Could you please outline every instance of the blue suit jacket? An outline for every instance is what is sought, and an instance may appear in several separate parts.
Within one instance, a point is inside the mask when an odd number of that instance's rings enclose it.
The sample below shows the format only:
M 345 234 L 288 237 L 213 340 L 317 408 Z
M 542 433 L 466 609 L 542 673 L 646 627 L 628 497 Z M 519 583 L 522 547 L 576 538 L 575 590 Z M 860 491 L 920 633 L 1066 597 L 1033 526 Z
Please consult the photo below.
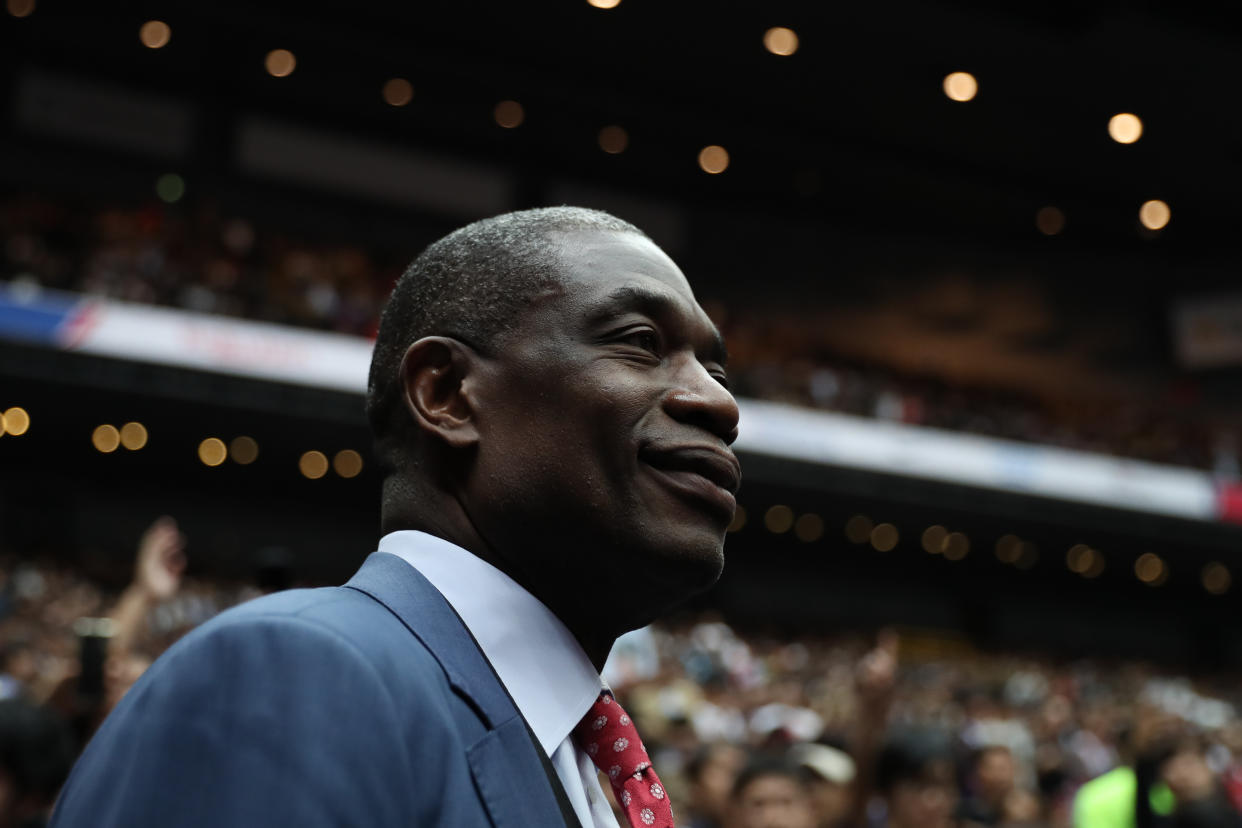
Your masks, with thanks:
M 547 827 L 567 824 L 546 761 L 502 685 L 451 607 L 419 572 L 395 556 L 375 552 L 345 587 L 292 591 L 258 599 L 224 613 L 191 633 L 162 656 L 127 694 L 92 739 L 63 789 L 51 823 L 55 828 L 134 828 L 176 826 L 367 826 Z

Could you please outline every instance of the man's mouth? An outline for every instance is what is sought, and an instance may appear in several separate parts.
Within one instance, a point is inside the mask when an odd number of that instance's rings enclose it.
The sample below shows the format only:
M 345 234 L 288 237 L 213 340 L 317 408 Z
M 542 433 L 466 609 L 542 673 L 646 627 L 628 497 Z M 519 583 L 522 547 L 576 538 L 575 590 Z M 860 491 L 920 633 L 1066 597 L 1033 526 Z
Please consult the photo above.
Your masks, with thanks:
M 727 519 L 731 519 L 736 507 L 736 494 L 741 482 L 740 466 L 734 454 L 713 447 L 686 446 L 645 450 L 640 453 L 640 459 L 654 470 L 665 484 L 683 496 L 704 503 Z

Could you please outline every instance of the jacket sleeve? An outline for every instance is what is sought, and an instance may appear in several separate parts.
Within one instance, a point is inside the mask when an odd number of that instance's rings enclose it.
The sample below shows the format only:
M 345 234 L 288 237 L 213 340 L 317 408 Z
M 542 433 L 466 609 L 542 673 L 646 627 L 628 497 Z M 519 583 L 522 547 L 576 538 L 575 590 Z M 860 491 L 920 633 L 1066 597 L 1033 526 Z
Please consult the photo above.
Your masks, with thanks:
M 53 828 L 119 828 L 223 826 L 404 826 L 422 823 L 410 804 L 414 777 L 395 700 L 370 661 L 350 642 L 328 626 L 291 616 L 253 615 L 195 631 L 155 664 L 104 723 L 77 764 L 52 815 Z

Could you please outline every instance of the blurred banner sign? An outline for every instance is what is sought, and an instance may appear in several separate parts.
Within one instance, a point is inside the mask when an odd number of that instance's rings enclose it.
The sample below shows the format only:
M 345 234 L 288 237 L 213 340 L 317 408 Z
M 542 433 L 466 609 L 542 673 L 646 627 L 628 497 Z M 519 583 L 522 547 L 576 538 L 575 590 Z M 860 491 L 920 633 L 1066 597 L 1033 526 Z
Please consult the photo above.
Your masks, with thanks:
M 741 421 L 737 450 L 800 462 L 855 469 L 1198 520 L 1242 520 L 1242 489 L 1221 489 L 1206 471 L 869 419 L 765 401 L 740 399 Z M 361 394 L 365 393 L 373 342 L 362 338 L 45 290 L 33 284 L 0 284 L 0 337 L 71 351 Z
M 1172 312 L 1175 342 L 1181 364 L 1191 368 L 1207 368 L 1242 364 L 1242 293 L 1222 296 L 1180 300 L 1174 307 Z
M 470 220 L 511 210 L 513 184 L 508 175 L 484 165 L 435 156 L 406 148 L 393 147 L 252 116 L 239 125 L 236 138 L 238 164 L 244 171 L 355 196 L 425 209 L 440 214 Z
M 28 131 L 167 158 L 179 158 L 187 154 L 190 147 L 194 119 L 191 105 L 172 98 L 90 80 L 28 69 L 18 80 L 15 98 L 15 121 Z
M 742 419 L 736 449 L 794 460 L 919 478 L 1191 519 L 1214 520 L 1220 516 L 1217 488 L 1210 475 L 1203 471 L 1104 455 L 875 420 L 757 400 L 740 400 Z
M 89 354 L 154 363 L 361 394 L 365 392 L 373 343 L 363 338 L 118 301 L 12 286 L 0 286 L 0 336 Z

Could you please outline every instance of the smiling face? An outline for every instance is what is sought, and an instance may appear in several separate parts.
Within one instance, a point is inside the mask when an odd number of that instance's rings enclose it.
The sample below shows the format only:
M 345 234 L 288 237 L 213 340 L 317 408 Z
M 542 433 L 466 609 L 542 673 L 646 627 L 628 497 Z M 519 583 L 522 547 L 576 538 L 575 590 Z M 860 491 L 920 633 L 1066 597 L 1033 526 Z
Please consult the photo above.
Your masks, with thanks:
M 675 263 L 649 240 L 630 233 L 579 232 L 560 236 L 562 266 L 558 286 L 532 303 L 516 328 L 467 380 L 474 400 L 480 438 L 468 482 L 470 519 L 509 572 L 558 613 L 579 619 L 619 613 L 626 627 L 641 625 L 673 604 L 714 583 L 722 568 L 724 533 L 733 516 L 740 469 L 730 446 L 737 434 L 738 409 L 725 384 L 723 344 Z

